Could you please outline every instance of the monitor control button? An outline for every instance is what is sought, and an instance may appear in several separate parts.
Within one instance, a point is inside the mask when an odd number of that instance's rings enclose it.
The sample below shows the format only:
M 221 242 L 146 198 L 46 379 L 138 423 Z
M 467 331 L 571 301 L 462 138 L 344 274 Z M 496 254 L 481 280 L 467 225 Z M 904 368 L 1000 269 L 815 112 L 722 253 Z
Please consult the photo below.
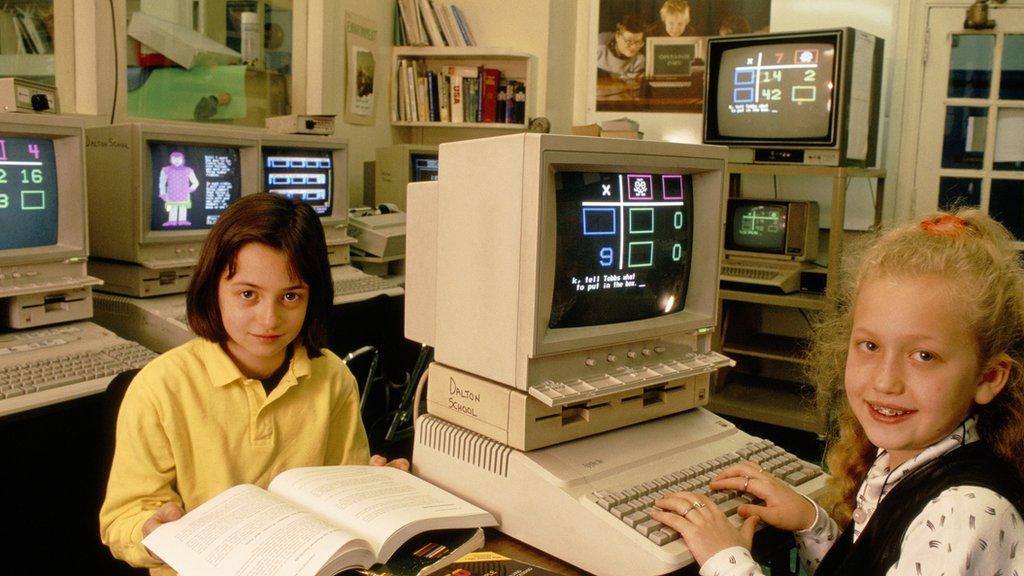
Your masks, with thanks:
M 655 352 L 659 354 L 663 353 L 665 352 L 665 348 L 662 346 L 656 346 L 654 349 Z
M 636 352 L 631 350 L 626 353 L 627 358 L 631 359 L 635 359 L 637 357 L 637 353 Z
M 646 348 L 643 348 L 641 352 L 643 356 L 650 356 L 652 352 L 650 349 Z
M 611 363 L 616 362 L 617 359 L 616 355 L 612 354 L 609 354 L 606 358 L 607 361 Z
M 591 367 L 595 366 L 597 363 L 595 359 L 591 358 L 587 358 L 585 361 L 585 365 Z

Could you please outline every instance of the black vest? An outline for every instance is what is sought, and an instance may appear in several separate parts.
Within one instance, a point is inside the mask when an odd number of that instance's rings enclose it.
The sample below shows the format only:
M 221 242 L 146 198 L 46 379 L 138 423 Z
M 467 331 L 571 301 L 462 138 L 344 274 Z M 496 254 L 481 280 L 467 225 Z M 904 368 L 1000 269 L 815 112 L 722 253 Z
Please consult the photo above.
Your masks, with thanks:
M 884 575 L 899 558 L 902 541 L 908 527 L 928 503 L 946 489 L 957 486 L 977 486 L 990 489 L 1008 499 L 1019 512 L 1024 512 L 1024 487 L 1020 478 L 982 442 L 978 441 L 956 449 L 918 468 L 902 479 L 882 500 L 857 540 L 853 543 L 853 521 L 849 523 L 837 543 L 827 552 L 814 576 L 853 575 L 859 576 Z

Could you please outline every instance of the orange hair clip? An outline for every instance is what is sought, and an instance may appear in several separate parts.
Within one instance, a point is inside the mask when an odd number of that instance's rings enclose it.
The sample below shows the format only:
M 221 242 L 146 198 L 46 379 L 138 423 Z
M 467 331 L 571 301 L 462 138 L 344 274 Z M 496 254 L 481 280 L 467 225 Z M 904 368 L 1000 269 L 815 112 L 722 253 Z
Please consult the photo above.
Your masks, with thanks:
M 966 220 L 950 214 L 942 214 L 928 219 L 922 220 L 919 225 L 922 230 L 928 233 L 940 236 L 954 237 L 960 234 L 970 226 Z

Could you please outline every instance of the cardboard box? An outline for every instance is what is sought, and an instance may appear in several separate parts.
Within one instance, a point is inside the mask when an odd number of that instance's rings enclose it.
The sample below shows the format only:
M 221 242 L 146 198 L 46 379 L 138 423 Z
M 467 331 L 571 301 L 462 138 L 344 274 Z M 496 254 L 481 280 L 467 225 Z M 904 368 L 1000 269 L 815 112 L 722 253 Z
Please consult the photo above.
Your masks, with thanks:
M 631 130 L 602 130 L 600 135 L 603 137 L 608 137 L 632 139 L 643 139 L 643 132 Z
M 572 126 L 572 135 L 591 136 L 601 136 L 601 128 L 597 123 L 593 124 L 576 126 Z

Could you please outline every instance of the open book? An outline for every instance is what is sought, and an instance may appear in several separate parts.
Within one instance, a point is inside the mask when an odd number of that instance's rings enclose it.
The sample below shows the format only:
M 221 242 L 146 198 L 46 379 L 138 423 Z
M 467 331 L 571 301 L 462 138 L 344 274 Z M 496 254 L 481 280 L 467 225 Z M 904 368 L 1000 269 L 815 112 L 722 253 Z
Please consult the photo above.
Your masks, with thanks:
M 413 573 L 427 574 L 483 545 L 481 526 L 496 525 L 493 515 L 407 472 L 388 467 L 350 465 L 298 468 L 278 474 L 266 490 L 248 484 L 232 487 L 174 521 L 157 528 L 142 541 L 145 546 L 178 572 L 195 576 L 319 576 L 388 562 L 400 547 L 415 536 L 428 531 L 463 529 L 461 537 L 452 533 L 444 534 L 450 540 L 432 553 L 428 563 Z

